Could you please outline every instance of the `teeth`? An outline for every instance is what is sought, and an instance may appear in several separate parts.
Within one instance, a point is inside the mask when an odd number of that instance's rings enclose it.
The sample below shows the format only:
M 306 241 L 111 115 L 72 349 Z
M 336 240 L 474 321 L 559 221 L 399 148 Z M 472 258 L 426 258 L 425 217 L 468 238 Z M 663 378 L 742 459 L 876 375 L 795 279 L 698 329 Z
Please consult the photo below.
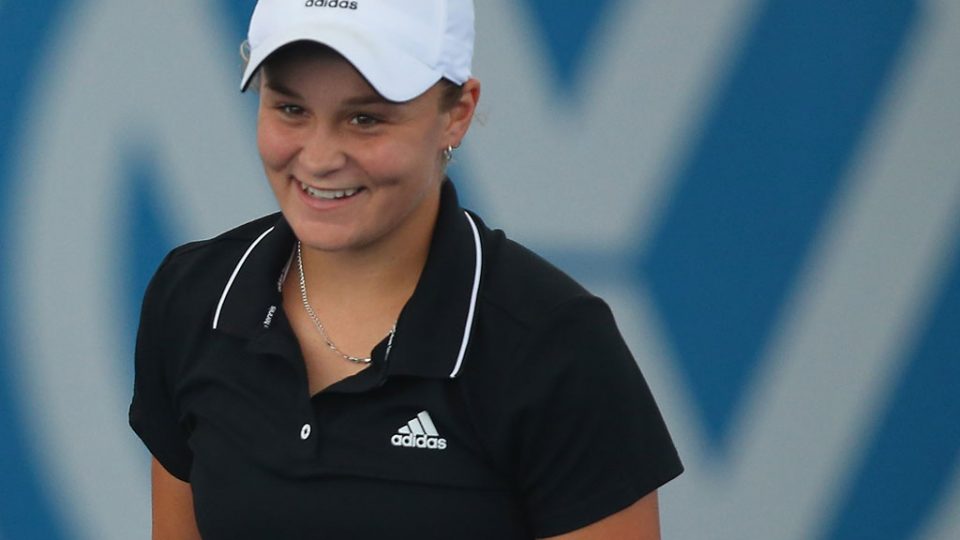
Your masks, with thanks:
M 357 193 L 361 188 L 353 188 L 341 190 L 332 190 L 313 188 L 301 182 L 301 189 L 312 197 L 327 200 L 334 200 L 349 197 Z

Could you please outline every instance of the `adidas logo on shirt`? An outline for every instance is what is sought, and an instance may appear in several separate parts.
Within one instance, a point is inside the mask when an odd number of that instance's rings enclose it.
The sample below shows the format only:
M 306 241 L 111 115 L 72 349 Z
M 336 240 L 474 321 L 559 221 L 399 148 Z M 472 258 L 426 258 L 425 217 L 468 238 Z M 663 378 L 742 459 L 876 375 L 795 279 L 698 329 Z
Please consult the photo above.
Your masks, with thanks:
M 446 439 L 440 437 L 432 420 L 428 412 L 424 410 L 406 424 L 398 429 L 397 433 L 392 436 L 390 440 L 392 445 L 397 447 L 420 448 L 443 450 L 447 445 Z

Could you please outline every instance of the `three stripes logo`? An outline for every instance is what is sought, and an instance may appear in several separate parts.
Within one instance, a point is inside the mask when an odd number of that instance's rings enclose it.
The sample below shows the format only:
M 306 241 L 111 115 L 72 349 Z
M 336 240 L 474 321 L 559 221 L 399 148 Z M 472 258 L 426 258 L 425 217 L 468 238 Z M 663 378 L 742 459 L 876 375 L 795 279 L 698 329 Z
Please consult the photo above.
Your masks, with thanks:
M 413 448 L 421 448 L 442 450 L 447 447 L 447 442 L 445 438 L 440 437 L 432 420 L 428 412 L 424 410 L 419 413 L 412 419 L 398 429 L 396 434 L 391 437 L 390 441 L 393 446 Z

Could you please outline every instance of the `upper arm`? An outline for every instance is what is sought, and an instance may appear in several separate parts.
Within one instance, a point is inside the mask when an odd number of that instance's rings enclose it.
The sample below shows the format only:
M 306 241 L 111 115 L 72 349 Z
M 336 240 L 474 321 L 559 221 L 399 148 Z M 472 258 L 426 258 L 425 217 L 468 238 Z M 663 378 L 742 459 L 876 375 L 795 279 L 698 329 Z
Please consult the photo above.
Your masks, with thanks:
M 682 471 L 682 465 L 649 388 L 625 344 L 606 305 L 595 298 L 585 298 L 556 309 L 518 352 L 517 369 L 510 373 L 501 396 L 507 415 L 494 432 L 493 444 L 508 467 L 524 499 L 533 531 L 543 538 L 581 530 L 588 531 L 630 525 L 628 538 L 656 538 L 656 498 L 648 496 Z M 638 533 L 653 530 L 645 537 Z
M 133 394 L 129 410 L 129 423 L 153 456 L 157 458 L 166 470 L 182 480 L 188 480 L 192 459 L 182 416 L 176 398 L 176 391 L 181 371 L 179 355 L 172 351 L 170 345 L 180 340 L 169 335 L 170 321 L 183 316 L 179 313 L 168 313 L 174 303 L 172 292 L 172 279 L 166 271 L 173 252 L 164 261 L 153 277 L 145 292 L 140 317 L 135 349 Z
M 200 540 L 201 536 L 198 530 L 194 513 L 192 492 L 190 484 L 175 477 L 171 474 L 154 458 L 151 463 L 153 540 Z
M 589 525 L 571 532 L 552 537 L 548 540 L 592 540 L 615 539 L 660 540 L 660 533 L 657 494 L 655 490 L 634 503 L 628 507 Z

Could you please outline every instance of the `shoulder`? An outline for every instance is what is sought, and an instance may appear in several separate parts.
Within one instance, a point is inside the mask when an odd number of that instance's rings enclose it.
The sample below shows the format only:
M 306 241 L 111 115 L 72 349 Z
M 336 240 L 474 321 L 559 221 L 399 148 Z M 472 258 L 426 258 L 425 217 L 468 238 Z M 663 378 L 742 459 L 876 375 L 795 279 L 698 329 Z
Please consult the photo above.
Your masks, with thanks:
M 234 268 L 238 261 L 253 242 L 271 228 L 279 220 L 279 214 L 272 214 L 252 221 L 223 233 L 211 239 L 187 243 L 172 250 L 163 261 L 157 271 L 152 285 L 187 285 L 193 282 L 202 287 L 212 281 L 221 283 L 230 274 L 224 275 L 224 271 Z
M 478 355 L 470 361 L 481 366 L 475 366 L 479 380 L 499 386 L 505 378 L 516 378 L 520 373 L 537 372 L 538 380 L 549 380 L 543 374 L 608 368 L 611 362 L 619 362 L 634 370 L 636 365 L 620 333 L 611 310 L 605 301 L 592 293 L 570 276 L 528 248 L 510 239 L 501 230 L 486 230 L 484 236 L 485 259 L 478 305 L 478 321 L 472 351 Z M 597 355 L 598 350 L 610 353 Z
M 160 311 L 178 316 L 187 311 L 204 315 L 214 306 L 237 263 L 254 241 L 278 221 L 279 212 L 253 220 L 210 239 L 186 243 L 172 250 L 159 266 L 149 285 L 144 298 L 143 315 L 160 316 Z
M 232 267 L 254 241 L 273 226 L 279 220 L 279 213 L 262 217 L 225 232 L 211 239 L 191 242 L 177 247 L 169 253 L 158 269 L 157 276 L 177 281 L 187 277 L 202 278 L 211 273 L 211 268 L 218 268 L 218 262 L 223 261 Z
M 521 244 L 508 238 L 503 231 L 487 229 L 481 225 L 484 263 L 478 306 L 477 322 L 471 340 L 470 354 L 465 365 L 466 385 L 471 391 L 492 396 L 508 391 L 506 381 L 536 381 L 537 385 L 548 385 L 557 378 L 600 369 L 609 370 L 614 363 L 619 370 L 636 371 L 636 365 L 619 332 L 613 314 L 606 303 L 560 269 Z
M 574 279 L 530 249 L 509 238 L 500 230 L 486 230 L 484 235 L 485 265 L 482 281 L 481 301 L 490 309 L 506 318 L 504 323 L 517 325 L 528 330 L 535 328 L 559 311 L 573 309 L 585 303 L 600 301 Z
M 520 487 L 537 537 L 552 536 L 586 526 L 629 506 L 683 471 L 680 460 L 648 386 L 624 340 L 606 303 L 548 262 L 497 231 L 484 231 L 485 263 L 478 320 L 460 385 L 472 421 L 492 462 Z

